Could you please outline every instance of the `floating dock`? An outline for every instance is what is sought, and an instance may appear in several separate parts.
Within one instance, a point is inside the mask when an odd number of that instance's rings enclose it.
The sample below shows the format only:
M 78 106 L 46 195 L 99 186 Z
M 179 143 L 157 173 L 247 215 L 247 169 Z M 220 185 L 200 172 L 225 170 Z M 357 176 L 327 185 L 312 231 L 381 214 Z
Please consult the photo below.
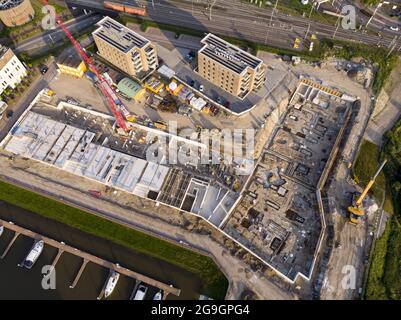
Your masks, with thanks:
M 180 295 L 181 290 L 146 276 L 123 267 L 118 264 L 113 263 L 85 252 L 61 242 L 57 241 L 14 224 L 0 219 L 0 224 L 5 228 L 15 232 L 14 236 L 0 257 L 2 260 L 6 255 L 19 235 L 23 235 L 38 240 L 43 240 L 47 244 L 58 249 L 57 255 L 53 261 L 52 265 L 55 266 L 63 253 L 66 252 L 82 258 L 83 260 L 82 264 L 73 282 L 70 286 L 70 288 L 74 288 L 77 284 L 88 262 L 92 262 L 110 270 L 110 271 L 114 270 L 123 275 L 127 276 L 136 280 L 136 283 L 141 282 L 159 289 L 163 291 L 165 298 L 168 294 L 172 294 L 176 296 Z M 102 291 L 99 296 L 102 297 Z

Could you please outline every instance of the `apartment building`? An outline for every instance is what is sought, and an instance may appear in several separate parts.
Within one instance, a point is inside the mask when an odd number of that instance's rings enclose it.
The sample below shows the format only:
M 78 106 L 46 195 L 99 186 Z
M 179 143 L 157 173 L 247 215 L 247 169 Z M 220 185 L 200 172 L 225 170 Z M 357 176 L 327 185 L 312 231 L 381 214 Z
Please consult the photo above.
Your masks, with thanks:
M 21 81 L 27 74 L 27 70 L 22 63 L 10 48 L 0 45 L 0 95 L 8 87 L 14 89 Z
M 201 40 L 203 46 L 198 53 L 198 71 L 201 76 L 227 92 L 241 99 L 245 98 L 250 92 L 259 90 L 263 85 L 266 79 L 266 72 L 267 66 L 262 60 L 210 33 Z
M 138 79 L 142 79 L 146 75 L 153 70 L 157 69 L 158 65 L 157 51 L 155 46 L 147 39 L 109 17 L 105 17 L 96 24 L 100 27 L 92 33 L 98 49 L 99 55 L 121 70 L 129 75 Z

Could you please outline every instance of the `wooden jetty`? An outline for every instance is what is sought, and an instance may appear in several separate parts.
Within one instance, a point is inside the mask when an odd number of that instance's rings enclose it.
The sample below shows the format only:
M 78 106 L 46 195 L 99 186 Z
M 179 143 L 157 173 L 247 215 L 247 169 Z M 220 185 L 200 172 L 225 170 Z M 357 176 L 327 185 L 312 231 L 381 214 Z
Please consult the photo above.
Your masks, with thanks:
M 82 258 L 83 260 L 82 264 L 74 280 L 70 286 L 70 288 L 74 288 L 77 284 L 88 262 L 92 262 L 110 270 L 114 270 L 123 275 L 127 276 L 136 280 L 136 283 L 141 282 L 159 289 L 163 291 L 164 295 L 164 299 L 168 294 L 172 294 L 176 296 L 180 295 L 181 290 L 172 286 L 146 276 L 123 267 L 118 264 L 113 263 L 85 252 L 61 242 L 52 239 L 9 222 L 0 219 L 0 225 L 1 225 L 10 230 L 15 232 L 14 236 L 3 253 L 0 258 L 3 259 L 6 255 L 19 235 L 23 235 L 38 240 L 43 240 L 47 244 L 58 249 L 57 255 L 53 261 L 52 265 L 55 266 L 63 253 L 66 252 Z M 102 297 L 103 288 L 102 291 L 98 297 Z

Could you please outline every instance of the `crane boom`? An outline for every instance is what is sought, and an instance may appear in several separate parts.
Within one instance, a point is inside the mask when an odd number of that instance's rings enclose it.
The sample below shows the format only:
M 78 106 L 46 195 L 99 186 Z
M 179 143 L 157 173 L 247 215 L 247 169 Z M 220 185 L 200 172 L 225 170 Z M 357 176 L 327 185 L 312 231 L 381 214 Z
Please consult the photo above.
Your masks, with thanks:
M 377 170 L 375 174 L 371 179 L 363 191 L 355 202 L 352 206 L 348 207 L 348 210 L 350 214 L 350 222 L 355 224 L 359 222 L 358 221 L 359 217 L 362 217 L 365 213 L 362 205 L 364 199 L 374 184 L 378 176 L 387 162 L 386 158 Z
M 75 48 L 77 52 L 82 58 L 98 79 L 98 86 L 102 93 L 106 99 L 109 107 L 113 115 L 116 120 L 118 126 L 122 129 L 127 132 L 128 128 L 126 123 L 124 117 L 128 120 L 132 116 L 116 94 L 113 89 L 104 77 L 96 68 L 79 43 L 75 39 L 59 17 L 56 15 L 56 22 L 60 27 L 67 37 L 71 42 Z M 43 0 L 44 3 L 47 4 L 47 0 Z
M 375 182 L 377 177 L 380 173 L 385 165 L 387 161 L 388 160 L 384 160 L 378 169 L 373 177 L 369 182 L 362 193 L 361 194 L 356 202 L 356 205 L 359 206 L 363 203 L 362 202 L 371 188 Z

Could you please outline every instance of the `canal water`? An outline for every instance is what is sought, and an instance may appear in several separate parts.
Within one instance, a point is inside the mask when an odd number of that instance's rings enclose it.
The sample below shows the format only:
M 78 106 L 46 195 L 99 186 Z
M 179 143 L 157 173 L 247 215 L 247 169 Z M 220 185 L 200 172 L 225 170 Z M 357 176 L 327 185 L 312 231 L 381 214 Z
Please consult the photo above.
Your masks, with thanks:
M 51 264 L 57 253 L 57 249 L 46 245 L 44 250 L 32 269 L 28 270 L 18 267 L 33 245 L 33 239 L 20 235 L 17 239 L 4 259 L 0 261 L 0 300 L 7 299 L 96 299 L 101 291 L 110 271 L 100 266 L 89 262 L 76 287 L 72 289 L 69 288 L 82 263 L 82 259 L 67 253 L 63 253 L 56 266 L 56 288 L 47 290 L 42 289 L 42 266 Z M 193 274 L 164 261 L 142 254 L 114 244 L 106 240 L 91 235 L 28 211 L 0 201 L 0 218 L 6 221 L 11 221 L 18 225 L 74 247 L 115 263 L 119 263 L 121 266 L 181 289 L 180 297 L 169 295 L 166 299 L 197 299 L 201 286 L 201 279 Z M 135 285 L 135 280 L 125 276 L 121 275 L 113 294 L 107 299 L 119 299 L 125 300 L 129 299 Z M 12 231 L 6 229 L 0 239 L 0 256 L 14 235 Z M 150 286 L 145 299 L 152 299 L 154 294 L 159 290 Z

